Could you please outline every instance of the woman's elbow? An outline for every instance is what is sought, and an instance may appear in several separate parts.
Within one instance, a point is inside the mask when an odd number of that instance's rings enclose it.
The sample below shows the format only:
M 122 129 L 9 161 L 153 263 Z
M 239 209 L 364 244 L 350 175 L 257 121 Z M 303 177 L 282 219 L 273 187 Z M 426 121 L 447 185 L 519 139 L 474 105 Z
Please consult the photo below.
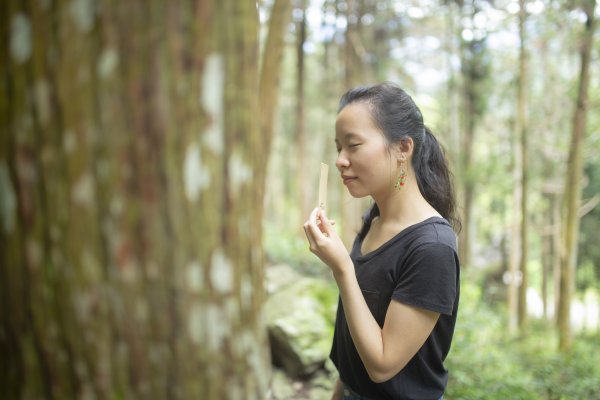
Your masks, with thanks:
M 367 369 L 367 372 L 370 379 L 375 383 L 382 383 L 387 381 L 394 377 L 399 371 L 393 370 L 385 370 Z

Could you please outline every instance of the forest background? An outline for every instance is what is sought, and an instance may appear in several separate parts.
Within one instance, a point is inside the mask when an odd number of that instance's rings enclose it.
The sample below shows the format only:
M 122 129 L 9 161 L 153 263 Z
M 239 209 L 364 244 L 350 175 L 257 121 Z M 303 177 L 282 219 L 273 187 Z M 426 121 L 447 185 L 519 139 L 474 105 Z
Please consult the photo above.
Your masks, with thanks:
M 204 398 L 208 399 L 325 398 L 335 375 L 324 364 L 311 376 L 281 378 L 288 389 L 274 388 L 281 365 L 272 366 L 265 307 L 272 295 L 265 280 L 271 267 L 285 264 L 301 275 L 326 284 L 325 309 L 336 302 L 335 287 L 326 268 L 309 252 L 300 226 L 316 202 L 320 161 L 335 165 L 333 128 L 339 96 L 354 85 L 391 80 L 406 89 L 422 109 L 426 123 L 444 146 L 453 170 L 463 225 L 459 238 L 462 269 L 461 310 L 453 347 L 447 362 L 451 372 L 446 399 L 571 399 L 600 397 L 600 368 L 595 357 L 599 342 L 600 296 L 600 149 L 598 8 L 595 0 L 401 1 L 338 0 L 250 1 L 13 1 L 1 2 L 0 209 L 1 392 L 5 398 Z M 330 172 L 329 212 L 349 245 L 369 201 L 348 198 L 333 168 Z M 290 302 L 290 311 L 305 304 Z M 326 378 L 313 384 L 317 373 Z

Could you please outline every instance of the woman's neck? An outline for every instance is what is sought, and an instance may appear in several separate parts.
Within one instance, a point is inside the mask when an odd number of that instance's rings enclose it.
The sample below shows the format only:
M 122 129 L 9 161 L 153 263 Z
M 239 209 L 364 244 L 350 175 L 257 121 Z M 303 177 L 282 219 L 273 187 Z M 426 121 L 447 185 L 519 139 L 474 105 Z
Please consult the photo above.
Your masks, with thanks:
M 386 225 L 396 225 L 405 227 L 422 221 L 433 216 L 439 216 L 439 214 L 424 198 L 419 189 L 414 176 L 410 176 L 406 181 L 404 186 L 399 191 L 392 187 L 389 192 L 377 198 L 373 197 L 379 209 L 380 223 Z

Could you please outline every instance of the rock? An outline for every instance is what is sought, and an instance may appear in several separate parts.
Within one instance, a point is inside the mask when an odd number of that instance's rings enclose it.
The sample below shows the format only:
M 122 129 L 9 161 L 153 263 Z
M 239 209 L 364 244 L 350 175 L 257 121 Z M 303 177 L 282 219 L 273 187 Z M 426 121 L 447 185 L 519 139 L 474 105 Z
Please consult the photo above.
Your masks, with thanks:
M 268 267 L 265 272 L 266 276 L 266 289 L 268 294 L 271 295 L 297 281 L 301 276 L 299 273 L 294 270 L 291 266 L 283 264 L 279 264 Z
M 273 372 L 271 384 L 271 398 L 276 400 L 283 399 L 289 399 L 293 398 L 296 392 L 293 386 L 293 382 L 280 370 L 275 368 Z
M 315 400 L 330 400 L 332 395 L 332 389 L 328 389 L 320 387 L 317 386 L 310 389 L 307 396 L 305 397 L 306 399 Z
M 278 290 L 269 297 L 266 304 L 267 324 L 274 364 L 280 366 L 291 378 L 304 378 L 310 375 L 322 367 L 328 357 L 331 345 L 338 292 L 336 287 L 330 282 L 308 277 L 302 277 L 298 275 L 284 285 L 280 285 Z M 281 275 L 272 273 L 271 275 Z

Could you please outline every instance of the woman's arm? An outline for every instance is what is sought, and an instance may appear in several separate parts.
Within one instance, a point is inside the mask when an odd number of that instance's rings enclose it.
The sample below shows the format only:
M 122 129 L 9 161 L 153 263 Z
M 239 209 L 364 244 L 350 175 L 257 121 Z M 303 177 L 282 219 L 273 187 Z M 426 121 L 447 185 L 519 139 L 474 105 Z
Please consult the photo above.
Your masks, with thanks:
M 385 382 L 401 371 L 423 344 L 433 329 L 439 317 L 438 313 L 411 306 L 392 300 L 387 311 L 383 329 L 378 326 L 365 301 L 357 281 L 352 262 L 341 240 L 336 234 L 323 211 L 315 208 L 304 227 L 311 251 L 330 267 L 339 288 L 345 314 L 353 341 L 371 379 L 375 382 Z M 321 220 L 317 226 L 317 218 Z
M 395 300 L 391 301 L 387 311 L 383 329 L 380 328 L 367 306 L 354 273 L 335 276 L 339 288 L 345 314 L 353 341 L 371 379 L 375 382 L 384 382 L 390 379 L 403 369 L 421 347 L 433 329 L 439 317 L 438 313 L 403 304 Z
M 331 400 L 342 400 L 343 398 L 343 386 L 341 380 L 338 378 L 335 384 L 332 395 Z

